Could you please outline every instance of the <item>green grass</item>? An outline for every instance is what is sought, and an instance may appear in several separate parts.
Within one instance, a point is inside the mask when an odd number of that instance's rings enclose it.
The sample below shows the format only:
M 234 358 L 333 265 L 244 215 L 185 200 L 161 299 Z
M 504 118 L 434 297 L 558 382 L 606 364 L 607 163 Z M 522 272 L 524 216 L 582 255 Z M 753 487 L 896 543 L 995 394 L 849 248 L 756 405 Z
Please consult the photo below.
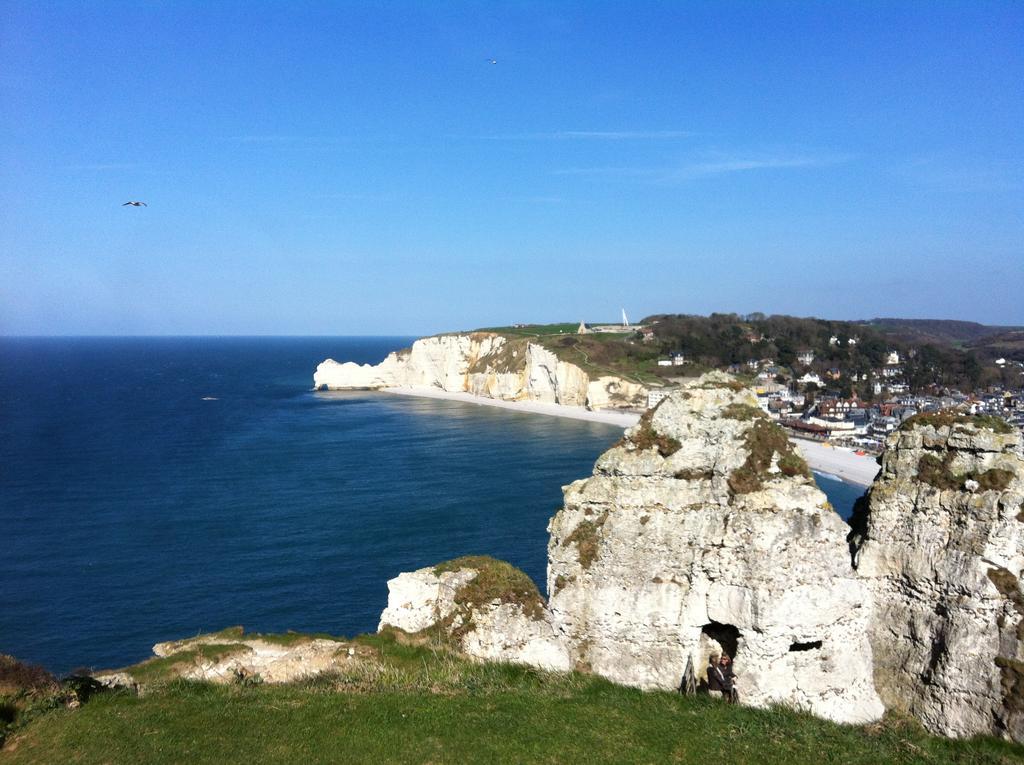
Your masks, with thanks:
M 218 686 L 180 681 L 139 696 L 124 692 L 100 694 L 76 711 L 60 709 L 43 714 L 15 733 L 0 756 L 2 765 L 153 763 L 459 763 L 761 763 L 765 765 L 913 763 L 999 765 L 1024 761 L 1024 748 L 992 739 L 953 741 L 927 735 L 914 723 L 896 717 L 870 726 L 841 726 L 782 708 L 759 710 L 729 705 L 706 697 L 686 698 L 666 692 L 643 693 L 582 674 L 552 674 L 508 665 L 478 664 L 412 646 L 401 646 L 386 636 L 373 636 L 393 670 L 373 687 L 353 687 L 336 675 L 288 686 Z
M 310 633 L 290 631 L 283 633 L 246 633 L 242 625 L 229 627 L 212 633 L 204 633 L 191 638 L 171 642 L 184 651 L 197 637 L 211 642 L 232 643 L 242 640 L 257 640 L 283 646 L 290 646 L 302 644 L 321 639 L 339 642 L 346 642 L 346 638 L 325 633 Z
M 308 643 L 314 640 L 327 640 L 342 643 L 347 642 L 345 638 L 324 633 L 302 633 L 290 631 L 285 633 L 249 633 L 244 638 L 250 640 L 259 640 L 263 642 L 288 647 Z
M 528 337 L 538 337 L 562 334 L 575 334 L 580 323 L 576 323 L 563 323 L 543 325 L 531 325 L 524 327 L 504 327 L 482 328 L 470 332 L 491 332 L 509 336 Z
M 234 654 L 251 651 L 248 646 L 238 643 L 205 643 L 177 652 L 165 657 L 156 657 L 132 666 L 126 670 L 136 682 L 147 684 L 160 682 L 176 676 L 176 672 L 187 665 L 197 664 L 203 661 L 217 662 Z

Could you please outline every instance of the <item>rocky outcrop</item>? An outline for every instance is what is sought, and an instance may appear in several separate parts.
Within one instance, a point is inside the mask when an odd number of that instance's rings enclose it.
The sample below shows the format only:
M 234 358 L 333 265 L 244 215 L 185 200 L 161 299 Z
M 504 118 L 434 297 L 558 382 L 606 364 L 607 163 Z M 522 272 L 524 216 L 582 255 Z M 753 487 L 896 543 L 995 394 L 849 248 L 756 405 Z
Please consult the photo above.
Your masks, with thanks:
M 381 624 L 420 630 L 431 622 L 468 654 L 482 658 L 522 661 L 550 668 L 578 667 L 641 688 L 675 688 L 689 659 L 701 670 L 711 652 L 723 649 L 734 655 L 742 701 L 750 704 L 789 703 L 841 722 L 861 722 L 879 717 L 883 708 L 873 689 L 868 628 L 870 597 L 851 567 L 846 544 L 847 526 L 838 518 L 781 431 L 762 415 L 753 396 L 725 376 L 708 376 L 668 397 L 597 461 L 593 476 L 565 487 L 565 505 L 549 524 L 548 605 L 524 605 L 493 590 L 488 597 L 469 598 L 456 594 L 481 575 L 468 565 L 403 575 L 390 582 L 389 605 Z
M 551 350 L 522 338 L 511 338 L 495 333 L 479 332 L 467 334 L 437 336 L 418 340 L 408 349 L 391 353 L 378 365 L 359 365 L 351 362 L 341 363 L 328 359 L 318 366 L 314 375 L 314 388 L 333 390 L 403 387 L 429 387 L 511 401 L 528 400 L 598 409 L 643 408 L 646 404 L 646 387 L 614 375 L 592 377 L 578 366 L 561 360 Z
M 242 628 L 237 627 L 180 641 L 158 643 L 153 648 L 154 658 L 125 669 L 96 674 L 95 680 L 110 687 L 138 687 L 179 678 L 206 681 L 222 684 L 251 680 L 256 682 L 285 683 L 315 676 L 327 672 L 350 671 L 355 664 L 365 663 L 373 652 L 364 646 L 332 638 L 323 638 L 294 634 L 244 636 Z
M 1024 560 L 1024 457 L 1020 433 L 996 419 L 939 414 L 914 417 L 889 438 L 880 476 L 856 511 L 851 538 L 858 573 L 874 592 L 878 612 L 871 631 L 877 688 L 887 706 L 913 713 L 933 732 L 958 737 L 990 732 L 1024 741 Z
M 460 650 L 476 658 L 528 664 L 549 670 L 568 670 L 572 668 L 567 647 L 556 632 L 544 609 L 544 603 L 535 585 L 526 574 L 506 563 L 482 556 L 473 556 L 402 574 L 388 582 L 388 606 L 382 614 L 378 629 L 396 628 L 411 634 L 439 631 L 445 640 L 455 642 Z

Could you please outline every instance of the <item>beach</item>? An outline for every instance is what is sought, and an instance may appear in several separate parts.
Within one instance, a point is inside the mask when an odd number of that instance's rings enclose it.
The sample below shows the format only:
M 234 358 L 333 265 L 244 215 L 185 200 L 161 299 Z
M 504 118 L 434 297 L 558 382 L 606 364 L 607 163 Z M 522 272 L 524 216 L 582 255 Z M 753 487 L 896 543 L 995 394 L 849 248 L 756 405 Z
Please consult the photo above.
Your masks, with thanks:
M 870 486 L 880 469 L 879 465 L 874 455 L 857 455 L 854 451 L 844 447 L 828 446 L 822 443 L 792 438 L 791 441 L 814 471 L 833 476 L 845 482 L 865 487 Z
M 422 387 L 394 387 L 381 389 L 385 393 L 456 401 L 471 404 L 508 409 L 524 413 L 539 414 L 620 426 L 624 429 L 638 423 L 639 415 L 631 412 L 595 411 L 584 408 L 536 401 L 509 401 L 484 397 L 462 392 L 448 392 L 436 388 Z
M 585 408 L 535 401 L 508 401 L 484 397 L 462 392 L 449 392 L 427 387 L 396 387 L 383 389 L 385 393 L 456 401 L 471 404 L 501 408 L 519 412 L 575 419 L 614 425 L 626 428 L 636 424 L 641 415 L 629 412 L 593 411 Z M 870 455 L 857 455 L 853 450 L 800 439 L 792 439 L 792 443 L 796 446 L 812 470 L 835 477 L 842 481 L 864 487 L 870 486 L 879 469 L 875 457 Z

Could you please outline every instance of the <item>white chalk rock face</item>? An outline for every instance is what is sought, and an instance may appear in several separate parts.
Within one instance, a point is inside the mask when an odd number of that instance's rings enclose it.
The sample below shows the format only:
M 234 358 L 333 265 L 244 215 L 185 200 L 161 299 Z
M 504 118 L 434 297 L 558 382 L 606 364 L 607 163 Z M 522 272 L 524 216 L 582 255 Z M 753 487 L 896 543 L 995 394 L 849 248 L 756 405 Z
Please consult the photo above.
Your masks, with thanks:
M 593 380 L 579 366 L 560 360 L 551 350 L 522 338 L 511 339 L 499 334 L 480 332 L 460 335 L 446 335 L 416 340 L 410 349 L 391 353 L 378 365 L 360 365 L 350 362 L 340 363 L 328 358 L 318 366 L 314 375 L 314 388 L 330 390 L 378 389 L 393 387 L 429 387 L 451 392 L 462 392 L 509 401 L 526 400 L 602 409 L 641 408 L 645 407 L 647 391 L 644 386 L 613 376 L 608 376 Z
M 438 629 L 461 651 L 477 659 L 527 664 L 549 670 L 571 670 L 568 650 L 554 630 L 536 587 L 524 573 L 503 562 L 485 558 L 458 559 L 437 568 L 426 568 L 402 574 L 388 582 L 389 595 L 387 609 L 382 613 L 378 631 L 394 627 L 409 633 L 418 633 L 431 628 Z
M 394 627 L 409 633 L 420 632 L 448 618 L 456 608 L 455 598 L 460 589 L 475 577 L 475 571 L 465 569 L 435 574 L 433 568 L 425 568 L 409 573 L 403 573 L 388 582 L 388 604 L 381 616 L 378 631 L 387 627 Z
M 733 655 L 741 702 L 761 706 L 776 702 L 795 705 L 832 720 L 854 723 L 877 719 L 884 710 L 872 684 L 872 653 L 867 634 L 872 599 L 851 567 L 846 538 L 849 527 L 834 513 L 781 432 L 762 415 L 752 394 L 717 376 L 710 376 L 672 395 L 598 460 L 592 477 L 565 487 L 565 506 L 550 522 L 548 585 L 553 626 L 569 640 L 574 662 L 614 681 L 644 688 L 676 688 L 689 658 L 700 673 L 710 653 L 721 648 Z
M 394 374 L 394 363 L 390 355 L 384 362 L 375 366 L 366 364 L 360 365 L 353 362 L 341 363 L 328 359 L 318 365 L 314 375 L 314 388 L 319 389 L 341 390 L 376 389 L 393 387 L 397 384 Z
M 941 413 L 913 418 L 889 438 L 881 473 L 853 519 L 857 571 L 874 592 L 878 611 L 871 634 L 876 664 L 876 685 L 887 706 L 913 713 L 933 732 L 956 737 L 993 733 L 1024 742 L 1024 550 L 1024 464 L 1020 433 L 997 421 Z
M 464 653 L 483 659 L 523 662 L 548 669 L 584 668 L 623 684 L 646 688 L 676 689 L 689 658 L 701 672 L 711 651 L 725 650 L 734 655 L 741 700 L 749 704 L 789 703 L 842 723 L 875 720 L 884 712 L 872 682 L 872 654 L 867 632 L 872 609 L 869 591 L 854 573 L 846 540 L 849 529 L 828 505 L 783 433 L 760 412 L 754 396 L 725 376 L 710 375 L 672 395 L 597 461 L 593 476 L 565 487 L 565 506 L 549 523 L 548 606 L 520 585 L 514 598 L 484 583 L 517 580 L 513 574 L 496 575 L 485 565 L 452 596 L 444 573 L 429 568 L 391 580 L 389 602 L 381 623 L 416 632 L 433 618 Z M 474 565 L 444 565 L 443 569 L 459 573 Z

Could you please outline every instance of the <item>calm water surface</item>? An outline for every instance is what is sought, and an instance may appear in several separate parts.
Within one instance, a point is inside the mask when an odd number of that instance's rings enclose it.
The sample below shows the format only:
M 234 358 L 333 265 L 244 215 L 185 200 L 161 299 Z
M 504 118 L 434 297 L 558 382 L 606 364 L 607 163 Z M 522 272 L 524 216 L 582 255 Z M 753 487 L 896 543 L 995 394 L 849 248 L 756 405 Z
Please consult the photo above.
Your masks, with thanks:
M 386 601 L 386 580 L 399 573 L 460 555 L 484 553 L 510 560 L 544 586 L 548 519 L 560 505 L 562 485 L 589 474 L 595 458 L 622 433 L 613 426 L 525 414 L 469 404 L 366 393 L 317 393 L 310 391 L 313 368 L 325 357 L 374 363 L 412 338 L 234 338 L 16 339 L 0 339 L 0 650 L 63 672 L 77 666 L 110 667 L 146 658 L 152 643 L 237 624 L 259 631 L 301 630 L 350 634 L 373 630 Z M 820 478 L 835 507 L 845 515 L 861 490 Z

